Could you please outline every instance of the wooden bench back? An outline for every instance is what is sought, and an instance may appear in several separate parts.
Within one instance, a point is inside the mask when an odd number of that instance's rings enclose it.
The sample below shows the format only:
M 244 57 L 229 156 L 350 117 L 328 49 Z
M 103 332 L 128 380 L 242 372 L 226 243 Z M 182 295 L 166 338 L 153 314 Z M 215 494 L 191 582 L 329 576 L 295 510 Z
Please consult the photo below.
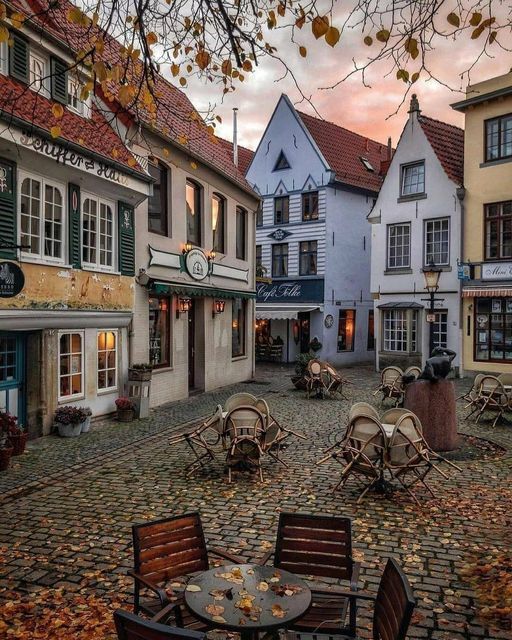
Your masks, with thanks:
M 413 594 L 407 578 L 396 561 L 391 557 L 387 562 L 379 587 L 375 605 L 373 621 L 373 640 L 401 640 L 405 639 L 415 605 Z
M 136 615 L 123 610 L 118 610 L 114 612 L 114 618 L 117 634 L 119 640 L 204 640 L 205 634 L 190 630 L 179 629 L 156 623 L 143 619 Z

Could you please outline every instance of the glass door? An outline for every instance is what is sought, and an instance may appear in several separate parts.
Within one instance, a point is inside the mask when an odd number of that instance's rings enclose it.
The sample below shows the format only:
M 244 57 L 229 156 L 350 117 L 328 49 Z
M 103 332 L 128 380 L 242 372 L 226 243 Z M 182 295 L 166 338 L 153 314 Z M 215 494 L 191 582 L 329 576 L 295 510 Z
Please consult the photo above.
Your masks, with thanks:
M 24 379 L 25 337 L 15 333 L 0 333 L 0 410 L 8 412 L 18 418 L 18 423 L 23 426 L 25 425 L 25 404 Z

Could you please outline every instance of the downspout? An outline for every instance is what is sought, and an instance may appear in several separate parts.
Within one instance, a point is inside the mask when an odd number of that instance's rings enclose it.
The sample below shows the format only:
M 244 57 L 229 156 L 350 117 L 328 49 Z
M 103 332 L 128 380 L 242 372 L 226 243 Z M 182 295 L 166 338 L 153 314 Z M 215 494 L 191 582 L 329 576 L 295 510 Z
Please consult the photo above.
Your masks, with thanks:
M 459 378 L 464 377 L 464 364 L 463 360 L 464 350 L 464 317 L 462 291 L 463 285 L 463 280 L 459 279 L 459 298 L 460 302 L 459 307 L 459 337 L 460 359 Z M 459 200 L 460 208 L 460 259 L 462 263 L 464 257 L 463 253 L 464 247 L 465 217 L 465 212 L 464 201 L 466 193 L 466 189 L 462 186 L 456 189 L 457 200 Z
M 238 154 L 237 131 L 237 114 L 238 108 L 234 107 L 233 110 L 233 162 L 236 167 L 238 167 Z

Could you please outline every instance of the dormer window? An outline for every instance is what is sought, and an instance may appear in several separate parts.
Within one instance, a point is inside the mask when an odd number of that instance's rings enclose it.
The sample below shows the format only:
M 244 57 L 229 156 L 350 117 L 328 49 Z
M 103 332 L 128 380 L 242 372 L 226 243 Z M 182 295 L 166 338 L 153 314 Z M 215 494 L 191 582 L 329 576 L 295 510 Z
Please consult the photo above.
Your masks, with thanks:
M 370 172 L 374 172 L 375 170 L 373 166 L 370 162 L 366 157 L 360 157 L 360 159 L 365 168 Z
M 425 193 L 425 165 L 423 161 L 405 165 L 401 167 L 402 174 L 401 177 L 401 196 L 411 196 L 420 195 Z
M 90 110 L 90 99 L 85 101 L 81 99 L 81 94 L 83 87 L 83 85 L 77 77 L 68 76 L 67 104 L 69 109 L 78 114 L 89 118 Z
M 49 92 L 48 85 L 49 76 L 48 69 L 48 60 L 42 55 L 34 51 L 30 51 L 29 58 L 29 80 L 30 88 L 36 92 L 47 96 Z

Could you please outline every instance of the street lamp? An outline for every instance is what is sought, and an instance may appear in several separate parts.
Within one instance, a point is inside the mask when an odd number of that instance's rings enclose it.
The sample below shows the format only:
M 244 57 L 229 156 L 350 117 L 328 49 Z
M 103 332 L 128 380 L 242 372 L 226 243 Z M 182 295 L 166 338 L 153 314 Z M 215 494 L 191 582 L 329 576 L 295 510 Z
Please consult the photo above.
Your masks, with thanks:
M 427 320 L 430 324 L 429 343 L 429 357 L 430 357 L 434 348 L 434 332 L 435 310 L 435 294 L 439 287 L 439 280 L 442 269 L 436 266 L 432 260 L 427 268 L 423 268 L 423 273 L 425 281 L 425 287 L 430 295 L 430 308 L 429 313 L 427 316 Z

